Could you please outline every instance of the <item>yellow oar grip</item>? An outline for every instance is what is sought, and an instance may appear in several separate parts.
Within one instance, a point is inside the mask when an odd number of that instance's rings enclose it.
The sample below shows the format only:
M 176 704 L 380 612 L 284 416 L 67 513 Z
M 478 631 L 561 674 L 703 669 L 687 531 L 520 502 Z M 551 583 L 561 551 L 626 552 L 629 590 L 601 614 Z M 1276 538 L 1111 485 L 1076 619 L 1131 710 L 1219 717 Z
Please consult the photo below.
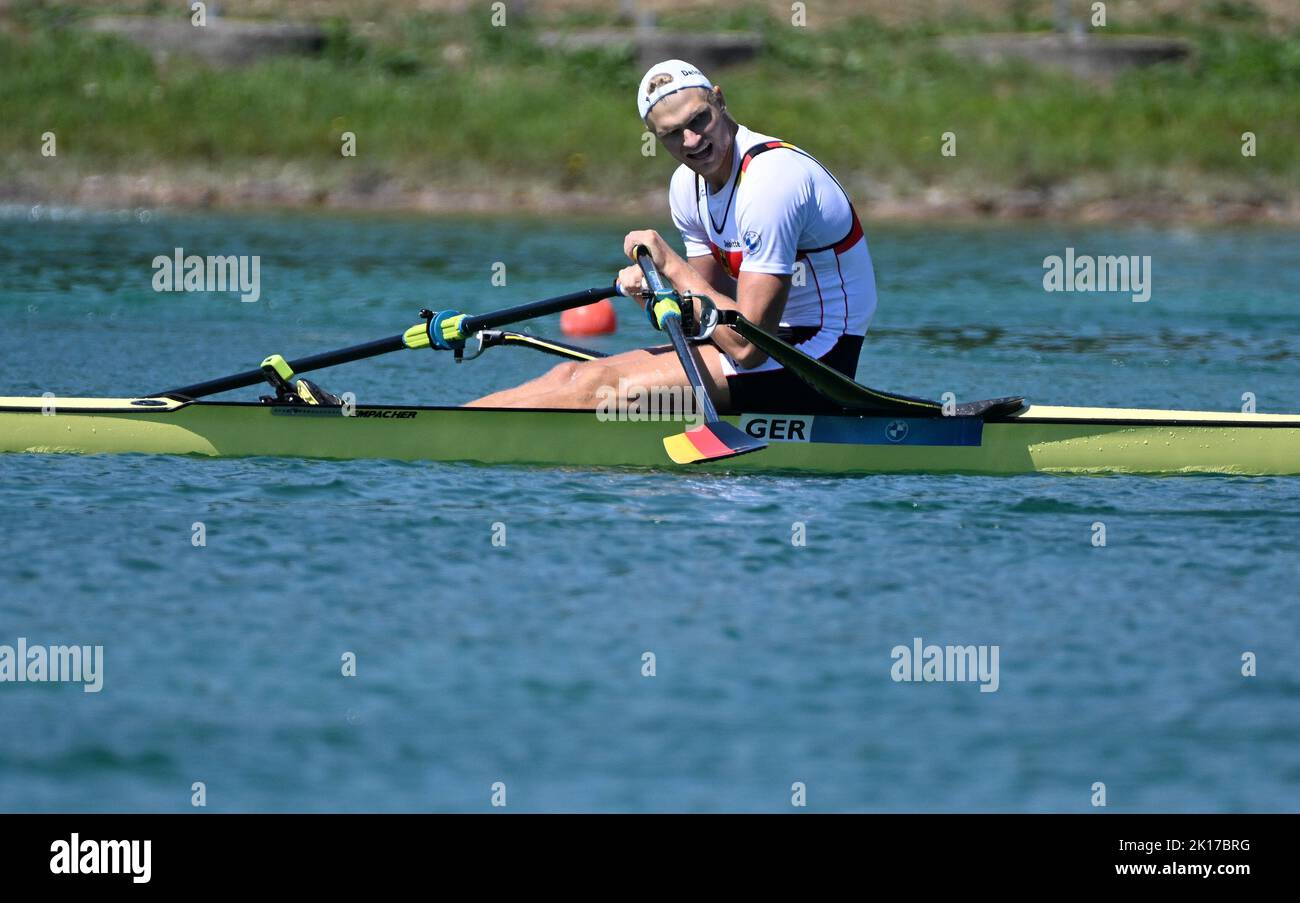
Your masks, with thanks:
M 677 293 L 673 290 L 656 293 L 652 307 L 652 311 L 656 327 L 662 330 L 665 316 L 676 314 L 680 318 L 681 312 Z
M 422 322 L 409 328 L 403 333 L 403 340 L 404 344 L 407 348 L 414 349 L 428 347 L 430 343 L 428 337 L 426 324 Z
M 462 333 L 460 329 L 461 324 L 467 316 L 463 314 L 459 314 L 442 320 L 440 326 L 442 340 L 450 343 L 462 340 L 466 338 Z

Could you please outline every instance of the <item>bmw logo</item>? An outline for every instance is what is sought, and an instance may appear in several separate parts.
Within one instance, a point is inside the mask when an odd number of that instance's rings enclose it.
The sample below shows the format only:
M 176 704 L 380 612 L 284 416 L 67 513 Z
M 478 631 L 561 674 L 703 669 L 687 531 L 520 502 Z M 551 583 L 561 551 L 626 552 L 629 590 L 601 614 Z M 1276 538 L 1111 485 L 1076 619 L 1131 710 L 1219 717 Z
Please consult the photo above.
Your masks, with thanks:
M 888 424 L 885 431 L 886 437 L 890 442 L 897 443 L 902 442 L 907 436 L 909 432 L 909 427 L 907 422 L 903 420 L 894 420 Z

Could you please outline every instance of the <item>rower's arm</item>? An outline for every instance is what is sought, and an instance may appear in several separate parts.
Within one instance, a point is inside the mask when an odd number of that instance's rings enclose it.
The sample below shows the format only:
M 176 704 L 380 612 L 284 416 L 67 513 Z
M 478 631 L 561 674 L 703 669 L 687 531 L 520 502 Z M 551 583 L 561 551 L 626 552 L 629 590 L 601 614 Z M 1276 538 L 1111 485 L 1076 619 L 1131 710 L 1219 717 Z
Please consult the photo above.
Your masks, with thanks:
M 712 263 L 715 273 L 700 265 L 706 258 L 693 257 L 687 265 L 672 266 L 677 261 L 671 261 L 664 275 L 678 291 L 709 295 L 720 309 L 738 309 L 747 319 L 769 332 L 776 333 L 788 296 L 792 279 L 791 275 L 775 275 L 741 270 L 734 292 L 724 292 L 709 276 L 717 273 L 729 279 L 722 267 L 711 257 L 706 259 Z M 742 367 L 748 369 L 760 365 L 767 359 L 767 355 L 727 328 L 715 330 L 712 341 Z M 682 265 L 688 263 L 678 258 Z
M 712 290 L 709 294 L 719 293 L 728 297 L 735 297 L 737 285 L 736 281 L 718 261 L 711 255 L 687 257 L 688 264 L 706 281 Z

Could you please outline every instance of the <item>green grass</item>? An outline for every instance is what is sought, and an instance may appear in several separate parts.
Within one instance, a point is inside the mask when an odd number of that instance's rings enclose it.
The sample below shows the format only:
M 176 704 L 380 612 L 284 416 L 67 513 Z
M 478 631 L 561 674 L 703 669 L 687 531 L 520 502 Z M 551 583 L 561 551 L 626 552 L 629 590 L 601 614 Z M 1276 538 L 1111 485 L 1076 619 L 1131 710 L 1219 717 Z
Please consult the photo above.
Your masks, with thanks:
M 619 49 L 573 57 L 542 51 L 527 24 L 492 30 L 484 21 L 417 14 L 367 40 L 344 21 L 331 22 L 329 49 L 321 60 L 281 59 L 248 69 L 216 72 L 183 60 L 159 68 L 139 48 L 69 27 L 68 12 L 41 3 L 20 10 L 18 30 L 0 36 L 0 151 L 8 176 L 51 168 L 39 155 L 39 135 L 49 128 L 58 134 L 60 159 L 86 169 L 129 173 L 147 167 L 205 168 L 219 174 L 241 173 L 252 163 L 295 163 L 329 185 L 355 177 L 394 177 L 418 184 L 475 187 L 529 184 L 619 194 L 663 188 L 672 160 L 643 158 L 633 96 L 639 70 Z M 726 24 L 763 31 L 769 51 L 761 61 L 717 74 L 740 121 L 805 146 L 842 176 L 863 175 L 884 182 L 1017 188 L 1050 186 L 1083 176 L 1098 177 L 1123 190 L 1172 189 L 1201 179 L 1292 193 L 1300 182 L 1300 36 L 1276 37 L 1257 29 L 1240 4 L 1223 4 L 1224 21 L 1183 32 L 1198 47 L 1194 66 L 1159 66 L 1127 75 L 1106 89 L 1023 66 L 980 67 L 936 50 L 933 24 L 892 30 L 862 19 L 816 33 L 745 13 Z M 1248 130 L 1259 135 L 1260 157 L 1246 161 L 1239 153 L 1239 135 Z M 347 129 L 358 134 L 359 159 L 340 158 L 339 135 Z M 959 135 L 956 159 L 939 156 L 939 136 L 949 130 Z

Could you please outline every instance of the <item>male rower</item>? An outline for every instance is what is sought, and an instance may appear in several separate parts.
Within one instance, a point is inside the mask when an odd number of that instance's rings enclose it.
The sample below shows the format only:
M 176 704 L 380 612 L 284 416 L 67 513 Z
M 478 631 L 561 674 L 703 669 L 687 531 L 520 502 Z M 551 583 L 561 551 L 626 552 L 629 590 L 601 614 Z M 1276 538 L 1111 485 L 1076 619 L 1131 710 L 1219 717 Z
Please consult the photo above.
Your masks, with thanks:
M 622 249 L 632 260 L 635 245 L 647 247 L 661 276 L 678 291 L 710 295 L 719 308 L 736 308 L 748 319 L 853 378 L 863 339 L 877 304 L 873 269 L 862 227 L 844 188 L 815 158 L 796 147 L 738 124 L 728 111 L 722 89 L 711 83 L 697 67 L 680 60 L 668 60 L 650 68 L 639 83 L 638 108 L 643 121 L 680 165 L 671 178 L 669 196 L 672 217 L 686 247 L 684 259 L 654 229 L 628 232 Z M 478 406 L 595 409 L 605 387 L 690 387 L 671 346 L 630 351 L 594 361 L 561 364 L 540 378 L 471 403 Z M 727 327 L 718 327 L 709 341 L 695 345 L 710 395 L 720 411 L 813 413 L 834 408 L 801 380 Z M 619 272 L 616 282 L 632 297 L 642 289 L 643 274 L 635 263 Z

